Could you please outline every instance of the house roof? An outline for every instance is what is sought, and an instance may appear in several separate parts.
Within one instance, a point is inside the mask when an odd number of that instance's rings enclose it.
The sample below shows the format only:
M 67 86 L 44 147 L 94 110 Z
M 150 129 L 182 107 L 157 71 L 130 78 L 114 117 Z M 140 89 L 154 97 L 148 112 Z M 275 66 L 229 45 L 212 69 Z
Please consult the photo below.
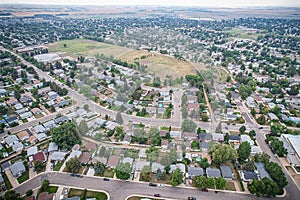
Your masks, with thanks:
M 237 135 L 228 135 L 229 140 L 240 141 L 240 137 Z
M 129 157 L 125 157 L 122 162 L 123 163 L 128 163 L 126 162 L 130 163 L 131 166 L 133 162 L 133 159 Z
M 12 148 L 15 152 L 19 151 L 23 149 L 23 144 L 21 142 L 17 142 L 13 144 L 12 147 Z
M 39 152 L 33 156 L 33 162 L 34 162 L 38 160 L 42 162 L 44 162 L 46 160 L 45 157 L 44 153 L 43 152 Z
M 248 171 L 244 171 L 242 172 L 243 174 L 244 180 L 248 180 L 257 179 L 257 174 L 254 172 Z
M 119 160 L 119 156 L 110 156 L 107 162 L 107 166 L 112 167 L 116 167 L 118 164 Z
M 82 152 L 78 150 L 73 150 L 70 154 L 68 158 L 66 159 L 68 160 L 72 158 L 76 158 L 75 157 L 79 158 L 81 156 Z
M 16 162 L 10 166 L 10 169 L 13 175 L 16 176 L 22 173 L 26 170 L 24 165 L 22 161 L 18 161 Z
M 221 177 L 221 173 L 219 169 L 213 168 L 207 168 L 206 171 L 207 177 L 215 177 L 213 178 Z
M 135 167 L 137 171 L 141 171 L 142 170 L 144 166 L 149 166 L 150 164 L 150 162 L 146 161 L 138 161 L 137 160 L 136 165 Z
M 36 134 L 35 137 L 36 137 L 38 141 L 40 141 L 47 137 L 48 136 L 44 133 L 38 133 L 40 134 Z
M 230 166 L 226 165 L 221 165 L 220 168 L 222 176 L 222 178 L 228 178 L 232 179 L 233 178 L 232 173 Z
M 193 132 L 183 132 L 182 135 L 183 138 L 197 138 L 198 137 L 197 133 Z
M 259 173 L 261 179 L 265 177 L 269 178 L 270 179 L 271 179 L 268 172 L 265 170 L 264 163 L 260 162 L 256 162 L 254 163 L 256 167 L 256 168 Z
M 211 140 L 212 138 L 211 134 L 209 133 L 199 133 L 199 139 L 202 140 Z
M 86 145 L 85 146 L 88 151 L 95 150 L 97 146 L 97 144 L 92 142 L 90 142 Z
M 188 172 L 189 176 L 192 176 L 203 175 L 204 173 L 203 169 L 199 167 L 188 167 Z
M 5 138 L 5 142 L 9 145 L 17 141 L 19 141 L 18 137 L 15 135 L 10 135 Z
M 174 164 L 170 165 L 170 169 L 171 167 L 170 172 L 172 172 L 177 169 L 181 169 L 179 170 L 184 173 L 186 172 L 185 169 L 185 165 L 181 163 L 176 163 L 178 164 Z
M 36 133 L 41 133 L 46 131 L 44 127 L 45 126 L 43 126 L 39 124 L 40 125 L 36 125 L 33 129 Z
M 54 195 L 54 193 L 52 194 L 47 193 L 49 192 L 43 192 L 38 195 L 38 200 L 52 200 Z
M 62 117 L 59 117 L 55 119 L 54 118 L 55 123 L 58 123 L 56 124 L 61 123 L 66 121 L 69 119 L 65 116 L 60 116 Z
M 224 135 L 220 133 L 213 133 L 212 136 L 213 140 L 220 141 L 224 141 Z
M 4 180 L 1 174 L 0 175 L 0 183 L 3 183 L 4 181 Z
M 151 167 L 152 173 L 156 173 L 159 168 L 161 171 L 163 171 L 165 166 L 162 165 L 162 164 L 155 162 L 153 162 Z
M 208 149 L 209 147 L 209 143 L 205 142 L 201 142 L 200 144 L 200 148 L 203 149 Z
M 57 151 L 53 152 L 50 156 L 50 160 L 61 161 L 63 161 L 64 160 L 67 153 L 63 152 L 58 152 Z
M 79 161 L 84 164 L 88 163 L 89 160 L 91 156 L 92 155 L 88 152 L 82 152 L 81 156 L 79 157 Z
M 57 151 L 58 149 L 58 145 L 56 143 L 52 142 L 49 143 L 48 152 Z
M 37 146 L 33 146 L 27 149 L 27 156 L 31 156 L 35 155 L 38 151 L 38 147 Z
M 29 136 L 28 132 L 24 130 L 25 131 L 22 131 L 18 133 L 17 134 L 18 138 L 21 140 L 26 140 Z

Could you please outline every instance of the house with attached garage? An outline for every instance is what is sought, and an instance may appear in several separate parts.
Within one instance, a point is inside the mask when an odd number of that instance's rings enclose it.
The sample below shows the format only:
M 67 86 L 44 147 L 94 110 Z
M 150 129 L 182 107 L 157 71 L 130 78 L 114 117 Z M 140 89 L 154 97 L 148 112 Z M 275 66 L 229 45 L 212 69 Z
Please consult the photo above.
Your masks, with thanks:
M 10 166 L 10 170 L 11 170 L 13 176 L 18 177 L 22 175 L 26 170 L 26 169 L 22 161 L 18 161 L 16 162 Z

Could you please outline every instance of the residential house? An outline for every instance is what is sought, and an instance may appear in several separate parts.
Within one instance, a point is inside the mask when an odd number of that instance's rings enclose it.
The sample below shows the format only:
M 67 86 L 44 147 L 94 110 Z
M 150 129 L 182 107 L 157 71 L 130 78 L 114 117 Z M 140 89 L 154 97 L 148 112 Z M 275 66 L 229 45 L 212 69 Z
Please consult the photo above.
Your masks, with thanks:
M 170 165 L 170 172 L 171 174 L 174 170 L 179 169 L 181 169 L 179 170 L 183 173 L 187 172 L 185 170 L 185 165 L 182 163 L 176 163 L 178 164 L 174 164 Z
M 246 142 L 248 142 L 252 147 L 254 144 L 254 143 L 252 139 L 251 139 L 249 135 L 246 135 L 244 134 L 240 136 L 241 138 L 241 143 Z
M 197 133 L 193 132 L 183 132 L 182 135 L 183 138 L 189 140 L 197 140 L 198 136 Z
M 19 140 L 17 136 L 15 135 L 9 135 L 4 139 L 5 143 L 9 146 L 11 146 L 15 143 L 20 141 Z
M 146 159 L 147 157 L 146 150 L 148 149 L 144 148 L 141 148 L 139 152 L 139 158 L 142 159 Z
M 48 148 L 48 153 L 50 153 L 54 152 L 58 150 L 58 145 L 56 143 L 52 142 L 50 142 Z
M 50 121 L 45 122 L 43 125 L 47 131 L 48 131 L 55 126 L 57 125 L 55 124 L 54 120 L 50 120 Z
M 88 152 L 82 152 L 82 153 L 79 158 L 79 160 L 81 163 L 82 164 L 87 165 L 91 157 L 91 154 Z
M 266 170 L 264 166 L 264 163 L 260 162 L 254 162 L 255 165 L 257 170 L 257 173 L 260 179 L 264 178 L 265 177 L 271 179 L 270 175 L 269 174 Z
M 207 142 L 201 142 L 199 145 L 202 152 L 208 152 L 210 147 L 209 143 Z
M 22 151 L 23 149 L 24 148 L 22 143 L 20 142 L 15 142 L 12 146 L 13 151 L 18 152 L 18 151 Z
M 153 162 L 151 166 L 152 173 L 157 173 L 158 168 L 159 169 L 163 172 L 165 167 L 165 166 L 162 165 L 162 164 L 155 162 Z
M 211 177 L 216 178 L 221 177 L 221 173 L 219 169 L 214 168 L 210 168 L 210 167 L 206 169 L 206 173 L 208 178 Z
M 241 172 L 242 180 L 246 182 L 250 182 L 254 179 L 258 179 L 257 174 L 255 172 L 249 171 L 243 171 Z
M 56 92 L 52 91 L 48 92 L 47 96 L 48 94 L 48 100 L 54 100 L 58 98 L 59 96 Z
M 38 196 L 38 198 L 36 199 L 41 200 L 53 200 L 54 198 L 55 193 L 50 194 L 47 192 L 41 192 Z
M 172 131 L 171 129 L 170 133 L 170 137 L 173 138 L 181 138 L 181 131 Z
M 233 178 L 233 174 L 231 170 L 230 166 L 226 165 L 221 165 L 220 168 L 222 176 L 223 179 L 228 180 L 232 180 Z
M 28 156 L 33 156 L 38 153 L 38 147 L 36 146 L 31 146 L 33 147 L 29 147 L 27 150 L 27 156 L 30 157 Z
M 165 140 L 161 140 L 161 148 L 163 149 L 167 149 L 168 148 L 168 144 L 169 142 L 166 138 Z
M 213 141 L 222 142 L 224 141 L 224 135 L 220 133 L 213 133 L 212 135 L 212 139 Z
M 11 125 L 15 123 L 18 123 L 18 119 L 17 116 L 12 116 L 8 118 L 7 117 L 6 122 L 10 125 Z
M 51 161 L 61 162 L 64 161 L 67 154 L 66 152 L 61 152 L 55 151 L 51 153 L 50 158 Z
M 47 139 L 47 135 L 44 133 L 38 133 L 40 134 L 36 134 L 35 136 L 38 141 L 41 141 L 45 139 L 46 137 Z
M 33 116 L 31 112 L 29 111 L 24 113 L 23 113 L 19 115 L 22 120 L 30 118 Z
M 33 162 L 37 161 L 38 160 L 42 162 L 45 162 L 46 160 L 45 156 L 43 152 L 39 152 L 34 155 L 33 156 Z
M 37 115 L 42 114 L 42 111 L 38 108 L 33 108 L 32 110 L 31 108 L 31 113 L 32 111 L 33 115 Z
M 55 119 L 54 118 L 54 122 L 57 124 L 60 124 L 65 122 L 69 120 L 68 119 L 66 116 L 62 116 L 60 117 L 59 117 Z
M 141 172 L 144 167 L 146 166 L 150 166 L 150 162 L 146 161 L 142 161 L 140 160 L 136 162 L 135 169 L 137 172 Z
M 26 170 L 26 169 L 22 161 L 18 161 L 16 162 L 10 166 L 10 170 L 11 170 L 13 176 L 18 177 L 22 175 L 22 172 L 23 174 Z
M 203 168 L 197 167 L 188 167 L 188 175 L 189 179 L 193 179 L 194 176 L 203 176 L 204 173 Z
M 128 164 L 132 165 L 134 160 L 132 159 L 134 158 L 126 157 L 122 160 L 122 163 L 130 163 Z
M 22 130 L 24 131 L 19 131 L 21 132 L 17 133 L 18 138 L 22 141 L 24 141 L 28 139 L 29 137 L 29 135 L 27 131 L 26 130 Z
M 43 127 L 45 126 L 43 126 L 39 124 L 39 125 L 34 126 L 33 129 L 35 133 L 42 133 L 46 132 L 46 129 Z
M 107 162 L 107 166 L 111 168 L 114 168 L 118 165 L 119 161 L 119 156 L 117 156 L 113 155 L 115 156 L 110 156 Z
M 212 135 L 209 133 L 199 133 L 198 137 L 200 141 L 207 141 L 207 142 L 212 140 Z
M 229 140 L 227 140 L 231 143 L 237 144 L 240 143 L 240 136 L 236 135 L 228 135 Z

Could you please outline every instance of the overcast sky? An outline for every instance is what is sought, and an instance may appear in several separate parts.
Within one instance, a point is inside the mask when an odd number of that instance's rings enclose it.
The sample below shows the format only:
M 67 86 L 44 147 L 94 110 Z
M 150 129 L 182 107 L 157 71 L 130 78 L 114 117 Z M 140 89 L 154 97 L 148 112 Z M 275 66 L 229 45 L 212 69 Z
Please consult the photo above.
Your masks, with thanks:
M 16 3 L 39 4 L 46 4 L 69 5 L 159 5 L 180 6 L 190 6 L 213 7 L 237 7 L 260 6 L 295 6 L 300 7 L 300 0 L 0 0 L 0 3 Z

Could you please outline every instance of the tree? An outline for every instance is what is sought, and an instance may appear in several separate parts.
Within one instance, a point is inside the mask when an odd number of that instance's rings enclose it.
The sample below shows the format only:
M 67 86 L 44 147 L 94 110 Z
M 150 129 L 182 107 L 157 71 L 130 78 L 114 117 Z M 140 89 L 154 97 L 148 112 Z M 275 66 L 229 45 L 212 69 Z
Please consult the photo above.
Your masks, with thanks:
M 130 163 L 126 162 L 128 163 L 121 163 L 117 166 L 115 170 L 116 176 L 119 179 L 126 180 L 130 177 L 131 169 Z
M 3 115 L 7 114 L 8 109 L 4 106 L 2 104 L 0 107 L 0 114 Z
M 245 126 L 241 126 L 239 129 L 240 134 L 244 134 L 246 130 L 246 127 Z
M 265 165 L 266 172 L 267 170 L 269 174 L 272 179 L 273 180 L 275 181 L 280 189 L 283 189 L 287 184 L 288 183 L 285 176 L 284 172 L 283 172 L 281 167 L 276 163 L 272 162 L 266 162 Z
M 20 92 L 17 90 L 15 90 L 14 92 L 14 96 L 18 101 L 21 97 Z
M 174 187 L 179 185 L 184 182 L 183 178 L 184 178 L 183 174 L 180 169 L 177 168 L 177 169 L 172 172 L 171 175 L 170 180 L 170 184 Z
M 213 162 L 219 165 L 227 161 L 231 161 L 235 159 L 237 157 L 237 153 L 236 152 L 230 145 L 224 144 L 225 145 L 219 144 L 215 144 L 211 150 L 211 151 Z
M 161 180 L 163 176 L 163 174 L 160 168 L 159 168 L 156 173 L 156 176 L 157 180 Z
M 155 145 L 156 146 L 160 146 L 161 144 L 161 139 L 159 131 L 157 128 L 151 128 L 149 132 L 149 136 L 151 140 L 151 144 Z
M 238 156 L 239 162 L 243 163 L 245 160 L 249 158 L 251 151 L 251 147 L 249 143 L 248 142 L 244 142 L 242 143 L 241 143 L 237 150 L 237 154 Z
M 195 122 L 191 120 L 185 119 L 182 123 L 181 128 L 183 132 L 194 132 L 197 127 L 196 123 Z
M 153 162 L 157 160 L 159 153 L 159 149 L 155 147 L 152 145 L 151 145 L 149 149 L 146 150 L 147 158 L 147 159 L 149 162 Z
M 224 142 L 225 144 L 229 144 L 229 133 L 227 132 L 224 137 Z
M 208 163 L 208 159 L 206 158 L 204 158 L 200 160 L 199 164 L 201 168 L 205 169 L 211 165 Z
M 264 152 L 263 153 L 255 154 L 254 158 L 255 162 L 260 162 L 267 163 L 269 161 L 270 157 L 268 154 L 269 153 Z
M 172 149 L 168 154 L 164 155 L 162 161 L 161 159 L 161 164 L 167 166 L 171 164 L 176 162 L 178 157 L 176 150 Z
M 256 110 L 252 108 L 250 112 L 253 117 L 254 115 L 254 118 L 256 114 Z
M 34 167 L 37 172 L 38 173 L 42 171 L 43 171 L 43 170 L 45 166 L 40 160 L 38 160 L 34 162 Z
M 213 177 L 209 177 L 208 179 L 207 177 L 207 187 L 210 188 L 215 189 L 215 179 Z
M 26 191 L 26 196 L 31 196 L 33 193 L 32 189 Z
M 69 150 L 76 144 L 81 144 L 81 141 L 78 130 L 73 122 L 68 122 L 61 125 L 57 128 L 52 128 L 50 131 L 51 136 L 52 134 L 52 141 L 58 145 L 61 149 L 65 149 Z
M 22 199 L 19 193 L 17 193 L 13 190 L 8 190 L 10 191 L 5 192 L 4 197 L 5 200 L 21 200 Z
M 245 164 L 243 167 L 243 169 L 247 170 L 248 171 L 253 171 L 257 168 L 255 166 L 254 161 L 249 161 L 246 163 Z
M 193 186 L 201 190 L 207 188 L 208 186 L 208 182 L 206 177 L 204 176 L 195 176 L 193 179 Z
M 87 193 L 87 189 L 84 189 L 84 190 L 81 195 L 80 198 L 80 200 L 85 200 L 86 198 Z
M 116 122 L 119 124 L 123 124 L 123 119 L 120 112 L 117 112 L 116 117 Z
M 278 185 L 273 181 L 266 177 L 265 176 L 262 180 L 258 180 L 254 179 L 252 183 L 248 184 L 248 190 L 249 190 L 251 194 L 255 194 L 258 197 L 262 195 L 264 196 L 271 197 L 275 197 L 279 192 L 280 191 Z
M 79 172 L 79 171 L 81 168 L 81 164 L 78 158 L 77 157 L 73 157 L 75 158 L 72 158 L 68 161 L 66 162 L 66 166 L 69 172 L 75 173 Z
M 209 118 L 207 114 L 201 114 L 201 120 L 205 122 L 207 122 Z
M 106 169 L 105 165 L 101 162 L 97 161 L 94 166 L 95 173 L 98 174 L 102 174 L 105 170 Z
M 84 104 L 83 109 L 84 107 L 84 110 L 88 111 L 89 109 L 89 105 L 88 104 Z
M 143 129 L 135 129 L 134 132 L 133 137 L 135 140 L 136 141 L 140 144 L 146 144 L 146 143 L 148 139 L 146 133 Z
M 217 133 L 221 133 L 222 131 L 221 121 L 216 128 L 215 132 Z
M 84 119 L 80 121 L 78 128 L 80 134 L 82 135 L 86 135 L 89 129 L 88 128 L 87 123 Z
M 224 178 L 219 177 L 215 179 L 216 188 L 219 189 L 224 190 L 226 186 L 226 180 L 222 179 Z
M 249 133 L 249 135 L 252 139 L 253 138 L 256 136 L 256 132 L 253 130 L 252 129 Z
M 46 190 L 49 186 L 50 185 L 50 181 L 48 180 L 43 180 L 42 184 L 40 188 L 40 192 L 42 192 L 46 191 Z
M 283 156 L 287 155 L 288 151 L 287 153 L 287 149 L 284 148 L 284 146 L 283 141 L 279 140 L 278 138 L 274 136 L 275 137 L 271 137 L 270 142 L 271 147 L 273 148 L 276 154 L 280 157 L 285 157 Z
M 265 125 L 266 121 L 266 119 L 264 115 L 262 115 L 256 119 L 257 123 L 261 125 Z

